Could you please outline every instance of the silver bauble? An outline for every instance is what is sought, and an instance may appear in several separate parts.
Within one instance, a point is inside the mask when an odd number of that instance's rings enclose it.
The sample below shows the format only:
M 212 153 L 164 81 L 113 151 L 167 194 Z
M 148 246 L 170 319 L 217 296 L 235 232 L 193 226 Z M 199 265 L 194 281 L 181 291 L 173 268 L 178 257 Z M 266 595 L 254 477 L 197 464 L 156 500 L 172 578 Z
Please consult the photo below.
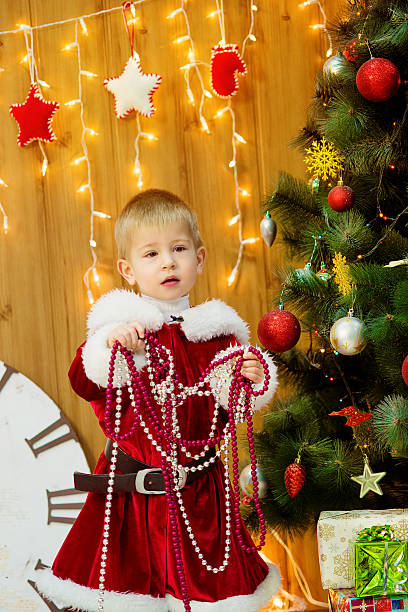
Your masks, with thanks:
M 272 245 L 275 239 L 277 231 L 276 223 L 270 216 L 268 211 L 265 216 L 262 220 L 260 224 L 260 231 L 265 244 L 269 247 Z
M 328 58 L 325 62 L 323 66 L 323 73 L 327 75 L 330 74 L 337 76 L 341 75 L 341 72 L 345 66 L 346 62 L 343 56 L 335 55 Z
M 347 356 L 351 356 L 359 354 L 365 347 L 367 343 L 367 340 L 364 336 L 366 329 L 365 323 L 359 318 L 352 316 L 348 316 L 338 319 L 333 325 L 330 332 L 330 341 L 333 348 L 340 353 Z
M 247 465 L 242 471 L 240 475 L 240 487 L 244 494 L 252 498 L 254 493 L 252 480 L 251 465 Z M 262 473 L 259 468 L 257 468 L 258 490 L 258 497 L 261 498 L 266 495 L 267 485 Z

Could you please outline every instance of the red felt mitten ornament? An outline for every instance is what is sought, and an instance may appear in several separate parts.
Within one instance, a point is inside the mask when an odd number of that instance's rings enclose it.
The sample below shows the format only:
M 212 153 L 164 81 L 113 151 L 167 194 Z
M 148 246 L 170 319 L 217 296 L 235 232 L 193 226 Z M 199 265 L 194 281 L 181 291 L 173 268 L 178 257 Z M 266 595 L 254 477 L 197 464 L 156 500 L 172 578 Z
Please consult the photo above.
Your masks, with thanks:
M 17 122 L 19 126 L 19 132 L 17 141 L 20 146 L 24 146 L 35 140 L 39 140 L 43 142 L 51 142 L 57 138 L 53 131 L 51 122 L 54 114 L 59 107 L 58 101 L 46 101 L 42 96 L 36 83 L 32 83 L 28 95 L 24 103 L 14 104 L 10 106 L 9 111 L 11 115 Z
M 408 384 L 408 354 L 404 360 L 402 367 L 402 376 L 404 381 L 407 386 Z
M 277 353 L 288 351 L 295 346 L 299 339 L 301 331 L 299 322 L 293 314 L 281 308 L 277 308 L 265 314 L 259 322 L 257 330 L 258 337 L 262 345 L 271 351 Z
M 293 499 L 300 491 L 303 487 L 306 479 L 306 470 L 304 466 L 299 463 L 300 462 L 295 461 L 286 468 L 284 475 L 285 486 L 288 492 L 289 496 Z
M 349 210 L 353 207 L 354 203 L 354 192 L 349 186 L 343 185 L 343 181 L 339 181 L 337 186 L 330 191 L 328 195 L 328 204 L 334 211 L 339 212 L 344 212 Z
M 374 102 L 382 102 L 391 98 L 398 91 L 401 81 L 400 73 L 395 65 L 389 60 L 382 58 L 372 58 L 366 62 L 359 68 L 356 78 L 356 85 L 361 95 L 368 100 Z
M 247 68 L 245 63 L 239 53 L 238 45 L 234 44 L 220 44 L 212 48 L 211 53 L 211 86 L 216 95 L 222 98 L 228 98 L 238 92 L 239 83 L 237 73 L 244 76 L 247 72 Z

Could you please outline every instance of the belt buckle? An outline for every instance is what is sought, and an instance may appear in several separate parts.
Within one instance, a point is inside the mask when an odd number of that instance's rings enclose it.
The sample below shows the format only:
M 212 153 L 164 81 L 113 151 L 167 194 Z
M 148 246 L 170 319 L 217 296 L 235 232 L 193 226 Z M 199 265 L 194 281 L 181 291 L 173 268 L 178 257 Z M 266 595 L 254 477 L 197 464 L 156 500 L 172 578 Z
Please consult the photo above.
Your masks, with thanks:
M 160 472 L 160 468 L 150 468 L 146 469 L 139 470 L 136 474 L 135 481 L 135 488 L 138 493 L 147 494 L 151 495 L 152 494 L 164 494 L 166 491 L 147 490 L 144 485 L 146 475 L 150 473 L 156 472 Z
M 179 489 L 185 488 L 183 487 L 185 486 L 187 479 L 187 473 L 183 466 L 181 466 L 177 468 L 177 471 L 179 475 L 178 481 L 178 485 Z

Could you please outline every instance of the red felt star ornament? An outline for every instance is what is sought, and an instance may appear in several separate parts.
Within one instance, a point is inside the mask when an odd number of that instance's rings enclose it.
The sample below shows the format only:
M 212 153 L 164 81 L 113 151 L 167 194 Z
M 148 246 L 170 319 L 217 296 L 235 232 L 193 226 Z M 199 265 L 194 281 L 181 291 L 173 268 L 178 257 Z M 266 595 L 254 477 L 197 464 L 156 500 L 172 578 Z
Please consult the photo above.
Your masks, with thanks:
M 24 146 L 35 140 L 39 140 L 45 142 L 51 142 L 56 139 L 51 123 L 54 114 L 59 107 L 59 103 L 55 101 L 46 101 L 42 96 L 36 83 L 32 83 L 28 95 L 24 103 L 19 103 L 11 105 L 9 109 L 10 114 L 17 122 L 19 126 L 19 132 L 17 141 L 20 146 Z
M 339 411 L 335 411 L 328 414 L 331 416 L 336 415 L 349 417 L 345 424 L 352 427 L 360 427 L 361 423 L 371 418 L 373 413 L 365 412 L 358 412 L 352 405 L 347 407 L 346 407 Z

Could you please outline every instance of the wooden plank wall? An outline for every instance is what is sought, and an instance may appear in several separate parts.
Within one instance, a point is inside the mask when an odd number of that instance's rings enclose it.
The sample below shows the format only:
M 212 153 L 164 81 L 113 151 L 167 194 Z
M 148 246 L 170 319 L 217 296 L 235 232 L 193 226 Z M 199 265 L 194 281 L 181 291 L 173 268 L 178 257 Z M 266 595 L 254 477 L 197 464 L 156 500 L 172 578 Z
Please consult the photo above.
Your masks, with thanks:
M 74 40 L 74 22 L 34 31 L 34 50 L 40 78 L 52 86 L 43 95 L 61 103 L 53 121 L 57 142 L 45 145 L 50 165 L 44 178 L 41 173 L 42 158 L 37 142 L 21 149 L 16 143 L 17 125 L 9 115 L 9 105 L 25 100 L 30 82 L 28 68 L 19 61 L 26 53 L 23 33 L 0 36 L 0 89 L 0 176 L 9 186 L 1 188 L 0 200 L 9 215 L 9 234 L 0 234 L 0 359 L 17 368 L 53 398 L 74 425 L 92 467 L 105 441 L 89 406 L 72 393 L 66 375 L 77 346 L 84 340 L 86 315 L 89 305 L 81 278 L 91 261 L 89 246 L 89 196 L 76 191 L 87 180 L 85 164 L 71 165 L 72 160 L 81 155 L 81 130 L 78 106 L 66 107 L 64 103 L 79 96 L 76 51 L 62 52 L 61 48 Z M 150 119 L 141 118 L 142 129 L 158 135 L 158 142 L 141 142 L 141 155 L 146 187 L 166 188 L 179 194 L 197 211 L 208 252 L 206 270 L 191 294 L 193 304 L 214 296 L 228 302 L 250 323 L 254 343 L 257 323 L 280 287 L 274 270 L 284 259 L 278 242 L 269 250 L 260 242 L 246 248 L 238 280 L 231 288 L 225 283 L 238 253 L 237 229 L 226 224 L 235 215 L 232 170 L 227 166 L 231 158 L 231 121 L 228 114 L 214 120 L 215 112 L 226 104 L 216 97 L 205 102 L 204 112 L 212 134 L 206 135 L 199 128 L 196 109 L 188 103 L 180 65 L 187 63 L 187 44 L 174 45 L 171 41 L 187 32 L 181 14 L 169 21 L 165 16 L 182 4 L 176 0 L 148 0 L 137 8 L 136 46 L 145 72 L 158 72 L 164 79 L 154 97 L 157 113 Z M 301 177 L 305 171 L 301 156 L 287 145 L 302 125 L 313 90 L 314 74 L 322 64 L 327 46 L 324 36 L 308 27 L 321 19 L 316 5 L 300 9 L 298 0 L 256 0 L 255 28 L 256 42 L 248 42 L 245 55 L 249 70 L 231 104 L 236 111 L 237 130 L 248 142 L 238 146 L 238 173 L 241 186 L 251 192 L 251 198 L 241 200 L 244 237 L 258 235 L 261 202 L 281 169 Z M 95 219 L 100 288 L 93 285 L 95 297 L 123 283 L 115 269 L 114 220 L 129 198 L 138 191 L 133 170 L 136 125 L 134 116 L 119 121 L 113 113 L 113 98 L 102 86 L 103 78 L 120 74 L 130 54 L 120 10 L 86 20 L 89 36 L 80 35 L 82 68 L 99 76 L 83 82 L 84 117 L 86 125 L 99 133 L 99 137 L 87 137 L 96 209 L 112 215 L 112 221 Z M 14 29 L 16 23 L 40 24 L 58 21 L 116 6 L 115 0 L 18 0 L 0 3 L 0 30 Z M 216 8 L 214 0 L 191 0 L 186 4 L 197 57 L 208 63 L 212 46 L 220 39 L 218 21 L 205 16 Z M 226 40 L 241 44 L 249 28 L 250 16 L 248 0 L 224 0 Z M 314 534 L 291 545 L 316 597 L 322 599 Z M 286 590 L 300 593 L 283 550 L 270 540 L 266 553 L 281 566 Z M 344 0 L 323 0 L 328 16 L 333 16 Z M 193 92 L 199 94 L 198 81 L 192 76 Z M 209 89 L 208 67 L 201 68 Z

